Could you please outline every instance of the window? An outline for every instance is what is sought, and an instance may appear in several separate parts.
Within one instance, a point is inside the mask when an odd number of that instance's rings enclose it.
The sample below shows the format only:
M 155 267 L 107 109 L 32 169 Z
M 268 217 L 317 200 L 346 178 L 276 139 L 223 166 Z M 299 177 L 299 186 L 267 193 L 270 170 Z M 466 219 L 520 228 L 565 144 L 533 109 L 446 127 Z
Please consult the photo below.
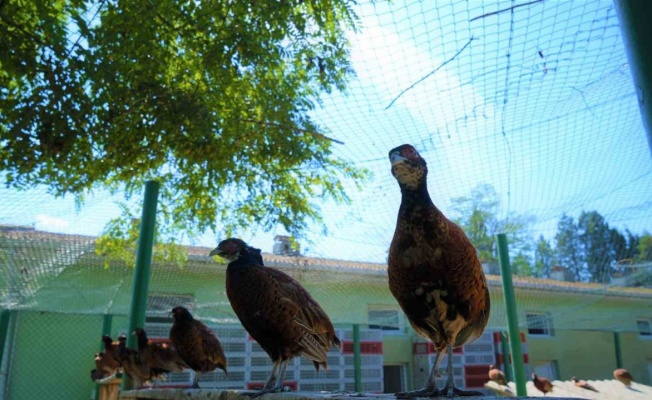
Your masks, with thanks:
M 637 325 L 640 338 L 641 337 L 648 338 L 652 339 L 652 319 L 648 318 L 639 318 L 637 321 Z
M 402 331 L 402 319 L 399 310 L 383 309 L 370 309 L 368 312 L 368 323 L 370 329 L 380 329 L 386 331 Z
M 148 297 L 147 312 L 147 322 L 163 322 L 164 320 L 171 321 L 170 311 L 177 306 L 183 306 L 187 308 L 192 312 L 195 304 L 194 296 L 190 295 L 176 295 L 154 294 L 150 294 Z
M 528 331 L 528 334 L 533 335 L 553 336 L 552 322 L 552 319 L 550 315 L 546 313 L 532 312 L 527 312 L 526 315 L 526 319 Z

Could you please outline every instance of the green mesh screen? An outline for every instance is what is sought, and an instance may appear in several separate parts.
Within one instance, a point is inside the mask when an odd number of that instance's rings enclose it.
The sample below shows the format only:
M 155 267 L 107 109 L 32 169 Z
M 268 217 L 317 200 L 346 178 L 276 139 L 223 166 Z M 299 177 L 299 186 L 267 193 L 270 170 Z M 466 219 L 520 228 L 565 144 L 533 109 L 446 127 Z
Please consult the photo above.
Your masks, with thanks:
M 390 172 L 387 150 L 404 143 L 412 143 L 429 163 L 428 185 L 434 202 L 447 216 L 462 221 L 469 216 L 459 212 L 478 187 L 493 203 L 487 232 L 489 236 L 516 225 L 510 246 L 521 328 L 537 329 L 641 332 L 637 320 L 652 303 L 652 242 L 652 164 L 614 6 L 609 1 L 544 1 L 498 13 L 515 5 L 508 1 L 394 2 L 362 2 L 356 8 L 363 28 L 350 36 L 355 77 L 346 92 L 328 95 L 313 117 L 344 145 L 335 144 L 336 152 L 352 164 L 368 168 L 374 175 L 360 192 L 350 186 L 351 205 L 315 202 L 320 208 L 327 228 L 312 225 L 301 239 L 299 256 L 272 255 L 275 237 L 286 233 L 278 227 L 268 232 L 254 226 L 239 236 L 263 250 L 266 264 L 282 268 L 300 281 L 321 303 L 339 328 L 362 322 L 376 328 L 410 331 L 409 325 L 394 313 L 372 312 L 397 308 L 387 288 L 385 262 L 400 202 L 399 188 Z M 98 190 L 77 205 L 72 198 L 53 198 L 43 186 L 20 191 L 0 187 L 0 303 L 18 316 L 8 346 L 17 350 L 4 372 L 24 368 L 30 357 L 42 357 L 52 366 L 64 357 L 66 363 L 77 363 L 80 374 L 92 368 L 92 353 L 98 351 L 103 315 L 112 315 L 112 335 L 126 331 L 134 265 L 108 260 L 96 251 L 95 242 L 110 219 L 119 216 L 122 197 Z M 214 325 L 238 325 L 224 292 L 224 266 L 206 256 L 220 238 L 205 233 L 193 241 L 178 237 L 188 250 L 187 262 L 152 265 L 148 316 L 155 321 L 177 304 L 190 305 L 197 316 Z M 506 324 L 495 245 L 483 243 L 483 258 L 493 298 L 489 330 L 505 330 Z M 15 398 L 53 397 L 44 392 L 20 393 Z M 126 206 L 136 215 L 140 214 L 139 199 L 131 199 Z M 74 393 L 91 396 L 90 379 Z M 26 354 L 26 340 L 40 349 Z M 561 220 L 568 229 L 560 231 Z

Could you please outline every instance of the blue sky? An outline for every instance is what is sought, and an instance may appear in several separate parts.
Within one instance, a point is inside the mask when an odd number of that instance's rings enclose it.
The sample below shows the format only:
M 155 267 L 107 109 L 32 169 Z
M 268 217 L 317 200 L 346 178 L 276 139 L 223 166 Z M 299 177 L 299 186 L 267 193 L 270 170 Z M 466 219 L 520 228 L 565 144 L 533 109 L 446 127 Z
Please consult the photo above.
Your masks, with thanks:
M 321 207 L 329 232 L 325 236 L 317 225 L 306 234 L 312 243 L 303 242 L 306 254 L 321 257 L 384 262 L 393 231 L 401 195 L 389 169 L 387 150 L 403 143 L 414 144 L 429 164 L 429 186 L 432 199 L 446 213 L 450 213 L 450 199 L 468 194 L 477 184 L 488 183 L 495 187 L 501 199 L 503 217 L 511 212 L 532 214 L 536 219 L 532 235 L 554 236 L 557 219 L 565 212 L 576 217 L 582 209 L 600 211 L 613 226 L 638 232 L 652 229 L 652 158 L 643 129 L 615 11 L 612 1 L 548 1 L 470 21 L 476 17 L 512 6 L 512 1 L 488 2 L 472 1 L 446 2 L 400 2 L 359 5 L 362 30 L 351 34 L 353 64 L 357 74 L 346 94 L 336 93 L 324 99 L 323 107 L 313 113 L 316 120 L 328 130 L 328 135 L 346 143 L 334 146 L 337 154 L 350 162 L 370 169 L 374 176 L 361 192 L 351 191 L 352 205 L 315 202 Z M 72 198 L 54 199 L 42 188 L 20 192 L 2 188 L 0 192 L 0 223 L 34 224 L 38 229 L 92 235 L 99 234 L 105 223 L 120 212 L 108 194 L 98 191 L 77 211 Z M 274 235 L 284 232 L 243 232 L 241 237 L 270 252 Z M 445 65 L 387 106 L 404 90 L 448 61 Z M 218 239 L 208 233 L 197 244 L 212 246 Z

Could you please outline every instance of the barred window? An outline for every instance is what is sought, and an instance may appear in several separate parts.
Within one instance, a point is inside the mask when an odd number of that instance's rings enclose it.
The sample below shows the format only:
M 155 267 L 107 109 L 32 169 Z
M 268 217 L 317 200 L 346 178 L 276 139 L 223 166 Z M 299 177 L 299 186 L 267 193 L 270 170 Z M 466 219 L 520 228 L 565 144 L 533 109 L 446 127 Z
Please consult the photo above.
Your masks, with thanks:
M 147 322 L 158 322 L 171 321 L 170 311 L 177 306 L 183 306 L 192 311 L 195 305 L 195 301 L 194 296 L 190 295 L 155 294 L 151 294 L 148 296 L 147 307 Z
M 637 321 L 637 325 L 639 334 L 641 337 L 652 338 L 652 319 L 648 318 L 639 318 Z
M 553 336 L 552 321 L 551 316 L 547 313 L 533 312 L 527 312 L 526 315 L 526 319 L 528 331 L 529 335 L 534 335 Z
M 398 331 L 402 329 L 401 318 L 399 310 L 384 309 L 369 309 L 368 312 L 368 323 L 370 329 L 379 329 L 389 331 Z

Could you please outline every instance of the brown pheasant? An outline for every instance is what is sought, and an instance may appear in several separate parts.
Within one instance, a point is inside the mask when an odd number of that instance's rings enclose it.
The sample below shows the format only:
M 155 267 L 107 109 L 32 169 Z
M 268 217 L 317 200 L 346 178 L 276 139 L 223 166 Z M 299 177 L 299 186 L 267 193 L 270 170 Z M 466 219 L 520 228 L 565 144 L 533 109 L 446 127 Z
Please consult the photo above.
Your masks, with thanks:
M 543 393 L 545 395 L 548 393 L 553 391 L 553 387 L 554 387 L 550 381 L 546 378 L 542 377 L 538 377 L 535 373 L 532 373 L 532 380 L 536 389 Z
M 490 380 L 500 385 L 505 386 L 508 384 L 505 376 L 503 372 L 499 369 L 495 368 L 495 366 L 494 365 L 490 365 L 488 375 Z
M 219 367 L 227 374 L 227 361 L 221 344 L 215 333 L 211 330 L 202 322 L 194 318 L 190 312 L 185 307 L 179 306 L 172 309 L 172 313 L 174 321 L 173 325 L 170 331 L 169 337 L 181 358 L 188 366 L 196 372 L 193 384 L 193 388 L 199 388 L 198 382 L 199 374 L 212 371 Z
M 108 369 L 112 369 L 114 371 L 111 374 L 116 372 L 121 366 L 121 358 L 119 346 L 119 341 L 113 341 L 111 337 L 107 335 L 103 335 L 102 340 L 104 344 L 104 351 L 102 355 L 102 362 Z
M 121 363 L 117 363 L 110 357 L 106 355 L 108 354 L 104 352 L 100 352 L 95 354 L 94 360 L 96 369 L 104 374 L 104 377 L 112 375 L 117 373 Z
M 585 381 L 583 380 L 579 380 L 575 377 L 572 377 L 571 379 L 577 387 L 596 392 L 600 392 L 597 389 Z
M 227 268 L 226 285 L 227 295 L 234 311 L 247 331 L 269 355 L 273 362 L 272 372 L 263 389 L 251 397 L 255 397 L 266 393 L 282 391 L 285 373 L 289 360 L 298 355 L 302 355 L 313 361 L 315 367 L 319 372 L 320 366 L 327 370 L 327 353 L 332 346 L 339 347 L 340 341 L 335 334 L 331 321 L 319 305 L 305 289 L 293 278 L 277 269 L 264 267 L 261 263 L 260 254 L 240 239 L 231 238 L 223 241 L 209 254 L 220 256 L 230 261 Z
M 107 376 L 106 372 L 105 372 L 102 370 L 95 368 L 97 369 L 92 369 L 90 372 L 92 381 L 97 381 L 106 378 Z
M 632 382 L 634 382 L 634 380 L 632 376 L 627 370 L 623 368 L 619 368 L 619 369 L 614 370 L 613 375 L 615 379 L 616 379 L 625 385 L 625 386 L 630 387 Z
M 119 339 L 119 346 L 121 361 L 124 371 L 133 381 L 134 388 L 138 388 L 150 382 L 152 377 L 152 371 L 141 359 L 137 351 L 133 349 L 126 347 L 126 336 L 120 334 Z
M 438 353 L 424 388 L 416 391 L 396 394 L 400 398 L 427 397 L 445 394 L 450 397 L 457 395 L 463 396 L 482 395 L 478 392 L 458 390 L 454 385 L 453 366 L 453 349 L 475 340 L 482 334 L 489 318 L 490 302 L 486 280 L 475 249 L 461 228 L 448 219 L 433 203 L 428 192 L 426 179 L 428 170 L 425 161 L 413 146 L 406 144 L 393 149 L 389 153 L 393 175 L 398 181 L 402 196 L 395 232 L 390 246 L 388 260 L 389 289 L 402 308 L 414 330 L 423 337 L 431 340 Z M 440 363 L 445 353 L 448 353 L 447 378 L 445 389 L 438 390 L 435 383 Z
M 152 372 L 155 377 L 172 372 L 180 372 L 185 368 L 189 368 L 181 358 L 176 350 L 171 344 L 163 343 L 155 343 L 148 339 L 145 329 L 137 328 L 133 333 L 138 337 L 137 342 L 139 356 L 144 364 L 151 368 Z
M 91 370 L 91 377 L 95 380 L 94 376 L 98 379 L 102 379 L 110 374 L 107 370 L 107 367 L 104 365 L 103 360 L 104 356 L 104 352 L 99 352 L 101 353 L 96 353 L 94 357 L 95 369 Z

